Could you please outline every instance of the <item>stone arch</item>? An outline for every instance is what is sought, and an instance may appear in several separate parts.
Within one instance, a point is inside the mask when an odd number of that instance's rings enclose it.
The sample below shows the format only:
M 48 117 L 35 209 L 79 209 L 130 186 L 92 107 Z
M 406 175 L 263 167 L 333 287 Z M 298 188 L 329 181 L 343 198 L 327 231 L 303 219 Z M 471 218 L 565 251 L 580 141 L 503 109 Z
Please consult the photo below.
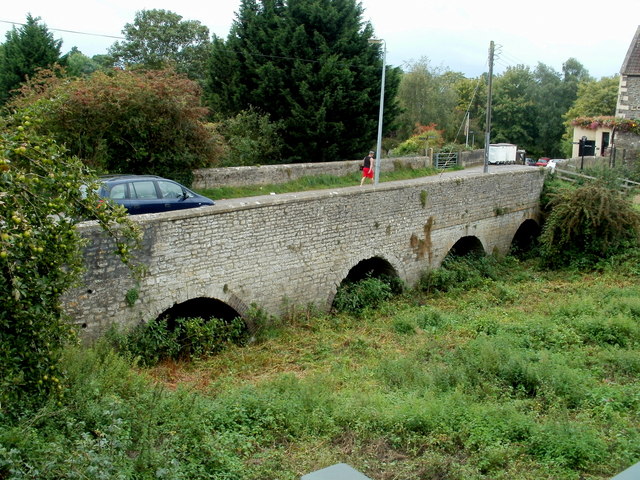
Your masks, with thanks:
M 481 241 L 478 237 L 474 236 L 464 236 L 459 239 L 449 250 L 446 256 L 465 256 L 470 254 L 474 254 L 480 256 L 486 255 L 485 249 Z
M 511 252 L 515 254 L 523 253 L 529 251 L 541 233 L 540 225 L 534 219 L 527 219 L 520 225 L 513 238 L 511 244 Z

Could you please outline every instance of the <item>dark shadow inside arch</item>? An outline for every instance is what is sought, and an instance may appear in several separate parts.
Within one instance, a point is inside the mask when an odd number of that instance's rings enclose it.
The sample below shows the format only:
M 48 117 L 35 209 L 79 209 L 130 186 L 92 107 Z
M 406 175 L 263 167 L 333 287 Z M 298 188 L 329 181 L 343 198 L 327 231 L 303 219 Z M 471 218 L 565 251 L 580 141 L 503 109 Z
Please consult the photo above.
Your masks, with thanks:
M 340 287 L 350 283 L 356 283 L 368 278 L 377 278 L 382 280 L 389 284 L 392 288 L 393 293 L 396 294 L 403 292 L 404 287 L 403 283 L 396 271 L 390 263 L 381 257 L 374 257 L 361 261 L 350 270 L 345 279 L 341 282 Z
M 354 313 L 362 310 L 367 306 L 375 308 L 377 304 L 390 297 L 386 295 L 396 295 L 402 293 L 405 285 L 391 264 L 381 257 L 373 257 L 361 261 L 350 270 L 338 287 L 335 296 L 332 301 L 332 310 L 347 311 Z M 359 283 L 369 279 L 376 279 L 388 285 L 390 289 L 383 293 L 379 290 L 380 282 L 374 282 L 379 285 L 363 284 L 361 290 Z
M 179 304 L 176 304 L 157 317 L 167 321 L 167 324 L 170 329 L 174 329 L 176 320 L 180 318 L 195 318 L 199 317 L 206 320 L 214 318 L 229 322 L 241 316 L 237 311 L 222 301 L 211 298 L 201 297 L 188 300 Z
M 510 254 L 517 256 L 521 256 L 525 255 L 531 251 L 541 233 L 540 227 L 536 221 L 531 219 L 529 219 L 522 223 L 516 232 L 512 241 Z
M 372 257 L 372 258 L 361 261 L 350 270 L 345 280 L 352 282 L 357 282 L 369 277 L 380 278 L 398 278 L 398 274 L 390 263 L 382 258 L 378 257 Z
M 447 254 L 447 257 L 461 257 L 470 255 L 477 256 L 485 256 L 486 253 L 480 240 L 474 236 L 466 236 L 459 239 L 451 248 Z

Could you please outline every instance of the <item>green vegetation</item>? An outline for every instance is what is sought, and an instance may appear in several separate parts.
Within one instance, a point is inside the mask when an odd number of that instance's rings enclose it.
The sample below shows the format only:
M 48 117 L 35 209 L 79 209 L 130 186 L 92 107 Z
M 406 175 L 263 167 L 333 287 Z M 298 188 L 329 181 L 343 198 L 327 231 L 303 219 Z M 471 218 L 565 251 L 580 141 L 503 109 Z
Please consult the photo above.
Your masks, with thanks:
M 551 210 L 546 220 L 540 241 L 547 247 L 543 250 L 543 257 L 550 265 L 567 264 L 578 262 L 588 265 L 595 263 L 600 259 L 623 251 L 631 246 L 637 246 L 640 227 L 640 215 L 629 201 L 624 201 L 622 194 L 597 181 L 578 188 L 564 188 L 552 195 L 549 206 Z
M 139 370 L 105 345 L 67 349 L 62 361 L 70 386 L 60 405 L 53 403 L 19 422 L 0 424 L 0 478 L 189 478 L 298 480 L 301 475 L 343 461 L 373 478 L 434 479 L 607 479 L 640 459 L 640 388 L 640 291 L 637 264 L 640 252 L 634 251 L 599 265 L 595 275 L 575 271 L 546 272 L 512 258 L 452 261 L 444 268 L 458 271 L 447 288 L 411 291 L 354 314 L 313 315 L 300 311 L 261 328 L 256 342 L 243 346 L 231 345 L 219 354 L 188 363 L 167 361 L 150 370 Z
M 243 111 L 232 117 L 221 121 L 215 125 L 215 132 L 224 139 L 224 148 L 218 163 L 218 167 L 270 164 L 276 164 L 281 163 L 282 140 L 280 136 L 281 125 L 277 122 L 270 122 L 268 114 L 261 115 L 255 108 L 251 107 L 247 110 Z
M 35 75 L 40 68 L 48 68 L 55 63 L 64 61 L 60 56 L 61 40 L 55 40 L 45 25 L 40 22 L 40 18 L 28 14 L 24 25 L 19 28 L 13 27 L 11 31 L 7 32 L 5 41 L 0 47 L 0 105 L 4 104 L 27 79 Z
M 346 176 L 320 175 L 303 177 L 286 183 L 262 185 L 255 185 L 232 187 L 224 186 L 208 189 L 198 189 L 197 192 L 210 198 L 217 199 L 239 198 L 262 195 L 267 195 L 271 193 L 288 193 L 322 189 L 338 188 L 359 185 L 362 173 L 354 167 L 354 172 Z M 396 170 L 380 175 L 380 182 L 411 179 L 439 174 L 441 170 L 430 168 L 415 169 L 411 168 L 397 168 Z
M 369 277 L 357 282 L 343 282 L 336 294 L 333 304 L 334 308 L 339 312 L 343 312 L 357 314 L 364 311 L 367 307 L 371 309 L 376 309 L 384 302 L 390 299 L 393 295 L 393 291 L 390 284 L 382 279 L 373 277 Z
M 247 333 L 244 322 L 240 317 L 228 322 L 215 318 L 204 319 L 196 316 L 196 318 L 179 318 L 170 323 L 164 319 L 156 319 L 146 323 L 137 325 L 132 331 L 124 332 L 117 329 L 113 329 L 107 333 L 107 341 L 120 353 L 131 358 L 137 363 L 144 366 L 152 366 L 163 360 L 187 360 L 212 355 L 222 350 L 229 343 L 243 344 Z
M 198 81 L 203 86 L 205 82 L 204 77 L 210 47 L 209 32 L 208 28 L 196 20 L 183 20 L 183 17 L 173 12 L 161 9 L 147 9 L 136 12 L 133 23 L 128 23 L 124 26 L 123 33 L 125 37 L 124 41 L 114 43 L 109 49 L 109 59 L 113 66 L 123 69 L 156 69 L 160 70 L 172 67 L 182 74 L 188 75 L 190 79 Z

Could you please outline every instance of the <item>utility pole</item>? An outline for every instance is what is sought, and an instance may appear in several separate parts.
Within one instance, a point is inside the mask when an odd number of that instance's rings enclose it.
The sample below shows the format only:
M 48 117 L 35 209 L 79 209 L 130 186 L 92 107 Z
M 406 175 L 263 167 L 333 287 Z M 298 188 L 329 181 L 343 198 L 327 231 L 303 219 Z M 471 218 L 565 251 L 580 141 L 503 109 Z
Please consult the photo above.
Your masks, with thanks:
M 465 146 L 468 147 L 469 145 L 469 131 L 470 115 L 468 111 L 467 111 L 465 123 Z
M 492 87 L 493 66 L 494 58 L 494 41 L 490 41 L 489 58 L 488 84 L 487 99 L 486 116 L 485 141 L 484 164 L 483 172 L 488 173 L 489 157 L 491 122 Z

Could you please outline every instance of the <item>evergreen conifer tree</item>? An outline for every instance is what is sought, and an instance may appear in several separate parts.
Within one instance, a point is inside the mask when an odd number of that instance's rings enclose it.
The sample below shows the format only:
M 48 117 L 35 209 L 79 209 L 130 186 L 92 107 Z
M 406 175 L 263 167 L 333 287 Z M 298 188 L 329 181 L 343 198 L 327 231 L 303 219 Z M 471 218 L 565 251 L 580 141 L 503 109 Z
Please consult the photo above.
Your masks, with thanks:
M 19 87 L 21 83 L 31 76 L 40 68 L 47 68 L 60 60 L 60 50 L 62 41 L 54 39 L 52 33 L 48 31 L 46 25 L 39 23 L 40 19 L 29 14 L 24 25 L 19 30 L 15 27 L 6 34 L 6 40 L 0 52 L 0 104 L 4 104 L 10 97 L 13 90 Z
M 354 0 L 242 0 L 239 12 L 226 41 L 214 37 L 208 82 L 208 100 L 213 110 L 224 116 L 231 116 L 251 107 L 270 115 L 271 120 L 283 123 L 284 160 L 288 162 L 313 162 L 358 158 L 375 143 L 379 108 L 382 62 L 380 45 L 368 42 L 374 37 L 372 26 L 362 20 L 363 8 Z M 384 125 L 387 130 L 397 114 L 395 95 L 399 82 L 399 69 L 387 68 Z

